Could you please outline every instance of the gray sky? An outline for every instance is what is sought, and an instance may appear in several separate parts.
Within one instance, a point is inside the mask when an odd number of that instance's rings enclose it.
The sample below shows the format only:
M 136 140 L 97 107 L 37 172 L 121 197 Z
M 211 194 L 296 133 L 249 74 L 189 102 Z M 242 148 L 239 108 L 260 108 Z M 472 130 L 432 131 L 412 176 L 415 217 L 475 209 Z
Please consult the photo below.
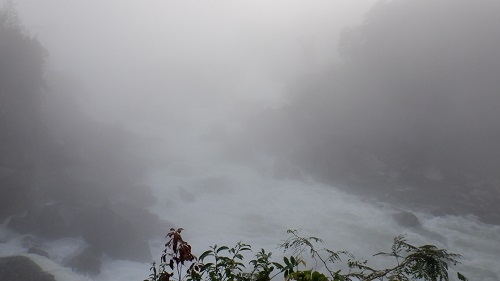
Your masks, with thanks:
M 299 75 L 316 68 L 328 65 L 335 58 L 338 35 L 344 27 L 358 25 L 374 0 L 300 1 L 296 0 L 258 1 L 187 1 L 151 0 L 143 1 L 17 0 L 17 6 L 23 22 L 30 32 L 36 35 L 49 52 L 49 71 L 61 72 L 77 81 L 84 96 L 80 97 L 91 109 L 93 113 L 107 118 L 118 119 L 122 117 L 153 120 L 168 119 L 178 119 L 180 125 L 208 116 L 214 117 L 235 108 L 235 104 L 248 103 L 278 102 L 287 83 Z

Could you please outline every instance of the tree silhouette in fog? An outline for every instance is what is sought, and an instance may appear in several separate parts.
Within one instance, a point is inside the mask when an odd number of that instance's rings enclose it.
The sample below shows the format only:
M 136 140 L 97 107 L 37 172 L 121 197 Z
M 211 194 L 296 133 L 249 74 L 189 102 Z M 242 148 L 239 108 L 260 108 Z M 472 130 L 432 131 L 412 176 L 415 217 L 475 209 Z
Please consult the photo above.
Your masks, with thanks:
M 367 15 L 363 24 L 345 31 L 339 43 L 340 61 L 321 73 L 304 77 L 290 85 L 289 103 L 281 109 L 263 112 L 256 118 L 257 130 L 266 139 L 261 146 L 268 151 L 273 151 L 279 157 L 285 157 L 316 178 L 341 187 L 365 187 L 364 193 L 399 195 L 391 187 L 409 186 L 419 191 L 413 196 L 401 195 L 424 204 L 439 205 L 443 198 L 451 195 L 449 207 L 456 209 L 464 207 L 476 214 L 491 216 L 500 197 L 497 190 L 500 185 L 497 172 L 500 167 L 500 97 L 499 93 L 500 57 L 497 47 L 500 43 L 500 21 L 497 16 L 500 6 L 497 1 L 463 1 L 397 0 L 379 2 Z M 499 216 L 486 220 L 500 222 Z M 450 206 L 459 202 L 463 207 Z M 462 198 L 452 197 L 458 192 Z M 386 191 L 377 188 L 385 185 Z M 263 122 L 271 119 L 275 122 Z
M 7 3 L 0 10 L 0 221 L 6 221 L 7 227 L 21 235 L 27 234 L 48 239 L 57 239 L 67 237 L 82 237 L 92 248 L 83 252 L 93 253 L 97 266 L 89 274 L 99 273 L 101 254 L 105 253 L 112 258 L 142 261 L 149 261 L 151 255 L 147 240 L 159 232 L 166 223 L 146 209 L 155 199 L 149 186 L 140 185 L 149 167 L 139 151 L 142 140 L 118 124 L 108 124 L 96 121 L 81 110 L 75 97 L 78 92 L 71 79 L 64 75 L 44 74 L 47 53 L 35 37 L 29 35 L 22 25 L 12 4 Z
M 1 190 L 0 203 L 3 207 L 0 215 L 12 208 L 22 208 L 25 202 L 29 200 L 29 190 L 33 188 L 35 175 L 35 168 L 37 160 L 37 147 L 40 141 L 41 120 L 40 109 L 41 97 L 40 93 L 44 86 L 43 75 L 46 52 L 41 46 L 37 39 L 27 34 L 19 22 L 17 14 L 11 3 L 6 3 L 0 11 L 0 144 L 0 171 Z M 16 202 L 15 207 L 11 202 Z

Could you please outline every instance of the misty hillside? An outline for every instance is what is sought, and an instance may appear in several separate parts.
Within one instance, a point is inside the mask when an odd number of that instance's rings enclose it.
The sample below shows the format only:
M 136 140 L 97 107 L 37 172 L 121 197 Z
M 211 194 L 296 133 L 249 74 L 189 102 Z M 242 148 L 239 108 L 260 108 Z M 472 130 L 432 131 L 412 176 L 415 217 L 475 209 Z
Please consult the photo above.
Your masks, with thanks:
M 500 82 L 500 57 L 497 47 L 500 42 L 499 18 L 500 4 L 495 1 L 392 1 L 378 3 L 368 14 L 363 25 L 345 30 L 340 42 L 341 60 L 326 70 L 303 78 L 288 86 L 290 99 L 289 104 L 277 110 L 266 110 L 256 120 L 258 133 L 269 138 L 262 140 L 264 151 L 286 158 L 291 164 L 321 180 L 357 193 L 429 207 L 439 214 L 472 213 L 489 222 L 500 223 L 497 206 L 500 188 L 498 173 L 500 169 Z
M 47 52 L 34 37 L 24 30 L 13 7 L 6 4 L 0 12 L 0 103 L 0 219 L 9 228 L 23 235 L 33 235 L 25 245 L 35 252 L 40 239 L 59 239 L 67 237 L 83 237 L 98 262 L 102 254 L 116 258 L 149 262 L 152 256 L 146 240 L 162 233 L 167 224 L 148 211 L 147 207 L 155 202 L 150 187 L 141 185 L 147 169 L 150 165 L 145 162 L 144 155 L 137 155 L 139 137 L 118 126 L 95 121 L 80 111 L 68 87 L 61 81 L 46 81 L 44 70 Z M 101 262 L 91 268 L 80 265 L 71 265 L 77 270 L 98 274 Z

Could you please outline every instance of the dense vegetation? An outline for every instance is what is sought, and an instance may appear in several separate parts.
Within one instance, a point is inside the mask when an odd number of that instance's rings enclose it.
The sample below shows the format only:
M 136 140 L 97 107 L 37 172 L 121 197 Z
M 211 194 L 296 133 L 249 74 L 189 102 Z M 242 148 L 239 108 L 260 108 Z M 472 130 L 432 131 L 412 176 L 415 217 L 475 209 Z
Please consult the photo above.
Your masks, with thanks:
M 251 246 L 240 242 L 233 247 L 221 246 L 214 245 L 197 257 L 192 252 L 191 246 L 181 236 L 182 229 L 171 229 L 166 237 L 167 241 L 161 257 L 161 264 L 152 263 L 150 278 L 144 281 L 268 281 L 278 276 L 283 276 L 285 280 L 307 281 L 402 280 L 417 280 L 436 281 L 449 280 L 449 271 L 459 263 L 460 255 L 448 252 L 433 245 L 414 246 L 408 243 L 403 236 L 395 237 L 391 251 L 376 253 L 374 257 L 388 258 L 392 266 L 385 268 L 378 268 L 374 266 L 367 260 L 357 260 L 351 253 L 344 251 L 333 251 L 322 246 L 323 241 L 316 237 L 301 237 L 299 231 L 293 230 L 288 231 L 289 237 L 279 247 L 287 253 L 292 251 L 292 255 L 283 257 L 283 262 L 278 262 L 272 259 L 272 253 L 262 249 L 256 253 L 253 259 L 246 264 L 244 254 L 251 251 Z M 458 279 L 465 281 L 468 279 L 460 273 L 456 272 Z
M 17 15 L 11 6 L 5 6 L 0 12 L 0 132 L 0 187 L 0 206 L 0 219 L 4 219 L 6 215 L 26 208 L 32 198 L 28 194 L 34 183 L 36 176 L 37 153 L 41 137 L 41 116 L 40 107 L 41 97 L 40 92 L 44 85 L 43 74 L 46 52 L 35 38 L 26 35 L 18 21 Z M 17 174 L 13 180 L 17 182 L 7 183 L 9 173 Z M 9 191 L 9 197 L 4 193 Z

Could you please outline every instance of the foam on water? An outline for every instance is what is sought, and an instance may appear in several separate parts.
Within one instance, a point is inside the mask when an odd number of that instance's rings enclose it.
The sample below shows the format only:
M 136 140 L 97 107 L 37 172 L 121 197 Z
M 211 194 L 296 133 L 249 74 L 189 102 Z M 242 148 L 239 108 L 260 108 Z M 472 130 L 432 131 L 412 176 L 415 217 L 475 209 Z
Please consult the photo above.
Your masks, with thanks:
M 0 257 L 22 255 L 28 257 L 40 266 L 45 271 L 53 275 L 57 281 L 89 281 L 93 279 L 73 272 L 72 270 L 61 265 L 62 259 L 77 250 L 86 245 L 82 238 L 68 238 L 52 241 L 47 241 L 35 238 L 29 235 L 20 235 L 17 233 L 8 229 L 4 223 L 0 227 Z M 51 259 L 35 254 L 28 254 L 26 249 L 32 246 L 36 246 L 47 251 Z
M 23 237 L 18 235 L 12 231 L 7 228 L 6 224 L 0 224 L 0 256 L 5 256 L 16 255 L 21 253 L 25 253 L 26 251 L 22 244 Z
M 52 260 L 45 257 L 34 254 L 23 254 L 28 257 L 38 264 L 43 270 L 53 275 L 56 280 L 61 281 L 89 281 L 93 280 L 90 277 L 77 274 L 73 272 L 70 268 L 64 267 Z
M 136 281 L 140 281 L 144 280 L 148 277 L 149 273 L 150 264 L 127 261 L 116 260 L 106 259 L 103 264 L 103 267 L 100 274 L 93 281 L 121 281 L 125 280 Z
M 424 226 L 430 229 L 440 233 L 448 239 L 448 248 L 454 252 L 462 254 L 463 258 L 463 263 L 459 268 L 466 272 L 470 280 L 499 280 L 500 276 L 500 268 L 499 264 L 500 256 L 500 227 L 488 225 L 480 222 L 473 216 L 467 217 L 448 216 L 444 217 L 433 217 L 429 216 L 424 222 Z

